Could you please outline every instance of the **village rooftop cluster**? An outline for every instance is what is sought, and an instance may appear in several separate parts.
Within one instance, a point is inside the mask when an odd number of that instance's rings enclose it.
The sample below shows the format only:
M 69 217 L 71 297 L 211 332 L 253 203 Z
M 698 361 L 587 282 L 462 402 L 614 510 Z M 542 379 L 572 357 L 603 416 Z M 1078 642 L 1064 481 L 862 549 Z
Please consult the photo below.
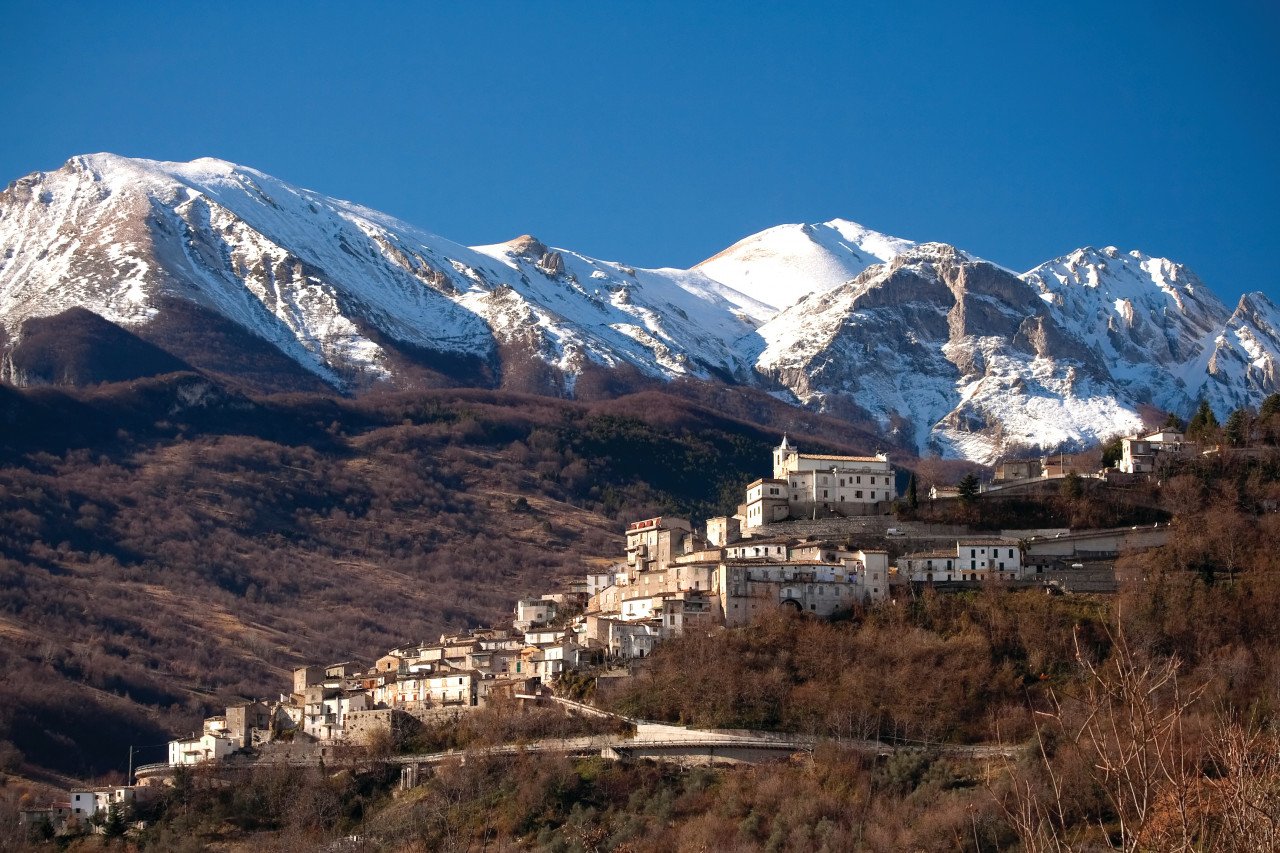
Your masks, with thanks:
M 800 453 L 785 437 L 773 453 L 773 476 L 750 483 L 736 515 L 710 518 L 701 534 L 684 518 L 658 517 L 630 523 L 626 530 L 625 560 L 606 571 L 590 572 L 566 590 L 518 600 L 510 627 L 481 629 L 393 649 L 369 666 L 349 662 L 297 669 L 291 691 L 275 700 L 243 703 L 207 720 L 200 736 L 170 742 L 168 765 L 190 765 L 223 759 L 243 749 L 285 740 L 295 745 L 337 743 L 366 744 L 419 722 L 430 722 L 482 706 L 498 697 L 530 696 L 565 673 L 610 659 L 643 658 L 660 642 L 688 631 L 747 625 L 757 615 L 780 606 L 823 618 L 887 599 L 910 580 L 1017 580 L 1023 572 L 1018 540 L 988 538 L 956 541 L 951 550 L 906 556 L 891 567 L 888 550 L 850 547 L 822 538 L 769 535 L 768 526 L 791 519 L 872 515 L 884 512 L 898 496 L 896 471 L 884 455 L 860 457 Z

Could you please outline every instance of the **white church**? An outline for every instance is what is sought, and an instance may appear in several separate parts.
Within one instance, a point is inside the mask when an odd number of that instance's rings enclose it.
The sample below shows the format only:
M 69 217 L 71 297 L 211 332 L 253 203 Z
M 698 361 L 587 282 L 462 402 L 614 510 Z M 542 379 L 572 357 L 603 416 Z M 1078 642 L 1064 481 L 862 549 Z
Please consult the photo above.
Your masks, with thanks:
M 872 456 L 851 456 L 801 453 L 784 435 L 780 445 L 773 452 L 773 477 L 758 479 L 746 487 L 746 503 L 740 510 L 743 529 L 748 530 L 785 519 L 819 517 L 833 514 L 842 516 L 876 514 L 884 503 L 896 500 L 895 470 L 884 453 Z

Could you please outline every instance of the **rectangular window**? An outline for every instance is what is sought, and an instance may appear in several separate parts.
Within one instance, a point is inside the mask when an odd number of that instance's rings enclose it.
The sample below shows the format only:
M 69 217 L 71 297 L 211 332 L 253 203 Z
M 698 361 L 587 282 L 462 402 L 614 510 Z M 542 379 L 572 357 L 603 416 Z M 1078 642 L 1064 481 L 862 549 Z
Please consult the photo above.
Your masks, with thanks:
M 863 495 L 863 491 L 859 490 L 855 492 L 855 498 L 858 499 L 862 499 Z
M 861 476 L 857 476 L 856 479 L 858 484 L 861 484 Z

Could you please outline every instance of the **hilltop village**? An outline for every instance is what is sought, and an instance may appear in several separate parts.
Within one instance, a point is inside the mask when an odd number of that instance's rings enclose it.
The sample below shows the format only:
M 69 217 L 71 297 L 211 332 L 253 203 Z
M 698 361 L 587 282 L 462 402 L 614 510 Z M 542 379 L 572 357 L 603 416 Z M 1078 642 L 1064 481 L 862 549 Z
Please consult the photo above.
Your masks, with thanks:
M 688 519 L 662 516 L 631 522 L 625 531 L 625 559 L 603 571 L 589 571 L 563 589 L 517 600 L 509 626 L 478 629 L 394 648 L 369 665 L 349 661 L 297 669 L 289 692 L 273 700 L 243 703 L 207 720 L 202 735 L 169 743 L 168 765 L 189 765 L 222 759 L 242 749 L 284 740 L 300 751 L 306 744 L 367 743 L 415 723 L 447 719 L 500 698 L 533 696 L 566 673 L 606 662 L 645 658 L 662 641 L 688 631 L 749 625 L 755 616 L 781 607 L 823 618 L 912 593 L 921 583 L 954 590 L 990 583 L 1046 585 L 1058 574 L 1118 550 L 1121 543 L 1155 544 L 1164 532 L 1157 529 L 1072 533 L 1064 530 L 1019 531 L 1003 536 L 966 537 L 917 525 L 914 531 L 885 524 L 899 494 L 899 474 L 886 455 L 852 456 L 803 453 L 785 437 L 772 453 L 772 476 L 748 484 L 736 515 L 709 518 L 699 530 Z M 890 560 L 889 542 L 934 545 Z M 1064 470 L 1047 465 L 1035 477 L 1065 476 Z
M 889 526 L 891 509 L 899 496 L 899 474 L 886 455 L 850 456 L 803 453 L 785 437 L 772 453 L 772 476 L 749 483 L 735 515 L 709 518 L 699 530 L 686 519 L 666 516 L 631 522 L 625 530 L 625 558 L 604 571 L 590 571 L 559 590 L 517 600 L 510 626 L 478 629 L 390 649 L 370 665 L 351 661 L 297 668 L 287 691 L 274 698 L 238 703 L 205 720 L 201 732 L 169 742 L 166 762 L 137 768 L 141 784 L 72 791 L 68 802 L 30 811 L 29 816 L 65 828 L 100 826 L 108 814 L 147 801 L 177 768 L 219 762 L 251 751 L 274 754 L 286 761 L 324 761 L 342 747 L 386 744 L 422 725 L 451 720 L 499 699 L 531 699 L 547 692 L 564 674 L 592 666 L 643 659 L 661 642 L 689 631 L 750 625 L 754 617 L 781 607 L 822 618 L 911 594 L 923 584 L 943 590 L 973 588 L 987 584 L 1060 586 L 1063 573 L 1082 577 L 1087 561 L 1112 556 L 1122 548 L 1161 544 L 1165 529 L 1076 532 L 1066 530 L 1012 531 L 1000 536 L 967 537 L 938 525 Z M 1126 439 L 1124 462 L 1136 469 L 1153 455 L 1191 452 L 1192 446 L 1165 432 Z M 1067 466 L 1046 461 L 1003 465 L 987 489 L 1074 474 Z M 932 546 L 890 559 L 889 543 Z

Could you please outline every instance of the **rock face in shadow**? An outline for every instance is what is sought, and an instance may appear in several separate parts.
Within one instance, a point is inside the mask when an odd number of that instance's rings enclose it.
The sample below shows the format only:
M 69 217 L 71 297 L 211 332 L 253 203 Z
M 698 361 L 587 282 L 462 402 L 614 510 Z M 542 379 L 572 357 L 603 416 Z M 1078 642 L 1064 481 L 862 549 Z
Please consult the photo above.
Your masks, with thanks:
M 81 386 L 110 382 L 117 382 L 190 370 L 191 366 L 165 350 L 83 308 L 76 307 L 50 317 L 32 318 L 24 322 L 18 342 L 7 351 L 0 362 L 0 380 L 22 385 Z

